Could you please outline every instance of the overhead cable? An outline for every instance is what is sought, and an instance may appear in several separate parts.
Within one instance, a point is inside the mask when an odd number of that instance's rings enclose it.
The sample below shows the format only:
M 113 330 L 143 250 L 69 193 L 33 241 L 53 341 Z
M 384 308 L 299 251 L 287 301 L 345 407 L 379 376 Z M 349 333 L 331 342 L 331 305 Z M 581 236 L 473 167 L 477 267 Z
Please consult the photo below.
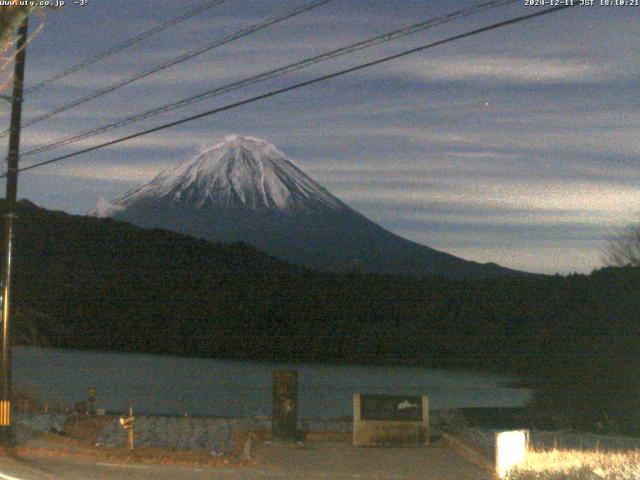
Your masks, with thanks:
M 341 76 L 439 46 L 507 26 L 533 19 L 547 14 L 554 13 L 573 6 L 569 4 L 550 8 L 496 23 L 424 45 L 407 50 L 372 61 L 302 82 L 217 108 L 195 115 L 165 124 L 143 131 L 109 141 L 68 154 L 20 168 L 20 171 L 26 171 L 61 161 L 104 148 L 125 142 L 140 137 L 190 122 L 202 118 L 207 117 L 291 91 Z M 7 176 L 3 174 L 0 178 Z
M 47 119 L 109 93 L 166 69 L 244 37 L 263 29 L 326 4 L 334 0 L 318 0 L 311 3 L 268 19 L 264 21 L 243 29 L 235 33 L 199 48 L 174 58 L 161 64 L 150 68 L 102 89 L 79 98 L 63 105 L 21 124 L 23 129 Z M 0 137 L 7 135 L 10 132 L 6 131 L 0 135 Z
M 204 12 L 227 1 L 228 0 L 215 0 L 207 2 L 200 6 L 190 10 L 161 24 L 156 26 L 121 43 L 97 54 L 30 87 L 26 88 L 25 95 L 29 94 L 41 89 L 50 84 L 68 76 L 136 44 L 148 38 Z
M 471 7 L 407 26 L 382 34 L 315 56 L 296 62 L 253 76 L 202 92 L 179 101 L 163 105 L 109 124 L 84 131 L 79 133 L 24 152 L 22 156 L 30 156 L 71 144 L 86 138 L 150 118 L 226 93 L 250 86 L 265 81 L 329 60 L 348 54 L 417 33 L 427 29 L 490 9 L 514 3 L 519 0 L 491 0 Z

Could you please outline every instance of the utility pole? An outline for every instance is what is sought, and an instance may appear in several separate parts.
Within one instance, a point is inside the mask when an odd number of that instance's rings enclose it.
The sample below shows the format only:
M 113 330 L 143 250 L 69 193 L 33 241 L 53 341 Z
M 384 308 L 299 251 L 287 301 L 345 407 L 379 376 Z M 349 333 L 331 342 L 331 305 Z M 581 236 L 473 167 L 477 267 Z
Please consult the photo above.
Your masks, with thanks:
M 6 446 L 14 442 L 11 427 L 11 355 L 10 332 L 12 256 L 14 228 L 14 221 L 16 214 L 17 186 L 18 174 L 21 120 L 28 27 L 27 17 L 18 31 L 17 52 L 15 60 L 9 147 L 7 162 L 6 191 L 5 203 L 2 272 L 2 336 L 0 374 L 0 442 Z

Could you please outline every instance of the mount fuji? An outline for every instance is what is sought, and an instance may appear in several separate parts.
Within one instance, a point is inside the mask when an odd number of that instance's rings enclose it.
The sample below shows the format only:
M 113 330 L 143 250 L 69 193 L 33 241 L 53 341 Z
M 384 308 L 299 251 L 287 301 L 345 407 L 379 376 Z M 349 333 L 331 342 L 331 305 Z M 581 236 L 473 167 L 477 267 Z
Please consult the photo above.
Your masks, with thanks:
M 90 215 L 111 217 L 143 227 L 166 229 L 217 242 L 246 242 L 275 257 L 322 271 L 354 271 L 427 275 L 441 275 L 454 278 L 487 277 L 524 274 L 492 263 L 482 264 L 465 260 L 402 238 L 379 226 L 348 206 L 308 176 L 271 143 L 255 138 L 234 135 L 225 137 L 221 142 L 198 156 L 159 174 L 150 182 L 125 193 L 109 203 L 103 201 Z

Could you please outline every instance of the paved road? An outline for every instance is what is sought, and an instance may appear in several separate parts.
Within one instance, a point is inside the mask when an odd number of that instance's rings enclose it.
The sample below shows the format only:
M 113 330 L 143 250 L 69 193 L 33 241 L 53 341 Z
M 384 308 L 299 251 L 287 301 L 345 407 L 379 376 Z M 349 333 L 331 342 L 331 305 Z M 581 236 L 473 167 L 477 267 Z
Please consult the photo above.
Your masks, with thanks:
M 256 461 L 271 475 L 278 474 L 272 478 L 325 479 L 345 480 L 352 479 L 380 480 L 385 479 L 403 480 L 407 479 L 444 480 L 458 479 L 471 480 L 488 480 L 492 476 L 461 458 L 447 446 L 441 443 L 437 443 L 426 448 L 369 448 L 355 447 L 345 443 L 317 443 L 305 448 L 296 448 L 273 445 L 261 445 L 256 451 Z
M 492 476 L 457 456 L 450 448 L 441 443 L 425 448 L 388 449 L 384 448 L 357 448 L 345 443 L 314 443 L 304 447 L 296 447 L 267 444 L 256 446 L 255 465 L 221 468 L 158 466 L 83 461 L 68 459 L 34 458 L 25 462 L 17 463 L 10 459 L 0 458 L 0 480 L 52 480 L 56 479 L 73 480 L 85 480 L 89 478 L 97 480 L 145 480 L 151 478 L 155 480 L 262 480 L 266 479 L 301 480 L 323 479 L 338 480 L 364 479 L 369 480 L 391 479 L 396 480 L 490 480 Z

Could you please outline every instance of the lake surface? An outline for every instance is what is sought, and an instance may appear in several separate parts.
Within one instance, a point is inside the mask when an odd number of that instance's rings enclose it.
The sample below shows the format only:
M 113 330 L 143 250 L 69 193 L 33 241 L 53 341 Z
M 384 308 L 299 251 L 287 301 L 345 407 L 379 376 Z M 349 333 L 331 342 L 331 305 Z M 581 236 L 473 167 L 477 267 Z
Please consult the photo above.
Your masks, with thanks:
M 531 396 L 531 390 L 504 387 L 514 378 L 493 374 L 413 367 L 351 366 L 220 360 L 136 354 L 103 353 L 24 347 L 15 347 L 13 351 L 13 389 L 35 394 L 40 401 L 67 403 L 86 399 L 88 386 L 97 389 L 97 406 L 112 411 L 124 411 L 132 404 L 138 413 L 156 414 L 243 417 L 271 414 L 271 385 L 273 371 L 277 369 L 293 369 L 298 371 L 299 401 L 300 418 L 330 418 L 352 414 L 352 396 L 354 392 L 429 396 L 431 408 L 522 406 Z

